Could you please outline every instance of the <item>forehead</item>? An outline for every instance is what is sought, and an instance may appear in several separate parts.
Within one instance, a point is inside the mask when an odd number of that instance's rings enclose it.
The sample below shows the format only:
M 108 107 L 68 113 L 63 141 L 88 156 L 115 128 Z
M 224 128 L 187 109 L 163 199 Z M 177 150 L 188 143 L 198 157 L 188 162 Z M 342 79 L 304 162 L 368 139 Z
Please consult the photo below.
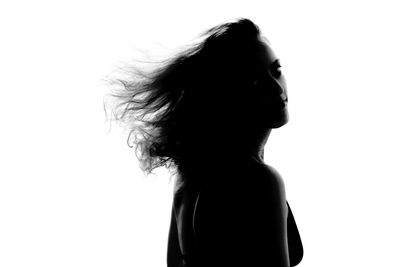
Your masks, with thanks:
M 269 42 L 267 38 L 263 37 L 260 38 L 259 48 L 259 52 L 260 58 L 264 66 L 270 66 L 274 61 L 278 59 Z

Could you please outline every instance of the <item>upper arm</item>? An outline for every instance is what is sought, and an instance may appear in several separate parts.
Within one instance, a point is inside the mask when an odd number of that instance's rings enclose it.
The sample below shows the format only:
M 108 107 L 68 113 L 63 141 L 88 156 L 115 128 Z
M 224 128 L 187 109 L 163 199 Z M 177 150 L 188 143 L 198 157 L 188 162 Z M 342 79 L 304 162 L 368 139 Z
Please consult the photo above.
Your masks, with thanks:
M 294 266 L 298 265 L 301 261 L 304 253 L 301 239 L 295 220 L 292 212 L 288 202 L 287 201 L 288 210 L 287 229 L 288 243 L 290 259 L 290 266 Z
M 180 247 L 178 237 L 178 233 L 177 228 L 176 219 L 174 211 L 174 207 L 172 207 L 171 218 L 170 227 L 168 237 L 167 258 L 167 266 L 176 266 L 179 262 L 181 260 Z
M 232 190 L 225 194 L 211 192 L 199 196 L 195 214 L 195 233 L 203 259 L 208 259 L 207 266 L 264 266 L 289 267 L 289 256 L 287 240 L 287 210 L 284 186 L 280 179 L 269 179 L 257 185 L 245 186 L 237 190 Z

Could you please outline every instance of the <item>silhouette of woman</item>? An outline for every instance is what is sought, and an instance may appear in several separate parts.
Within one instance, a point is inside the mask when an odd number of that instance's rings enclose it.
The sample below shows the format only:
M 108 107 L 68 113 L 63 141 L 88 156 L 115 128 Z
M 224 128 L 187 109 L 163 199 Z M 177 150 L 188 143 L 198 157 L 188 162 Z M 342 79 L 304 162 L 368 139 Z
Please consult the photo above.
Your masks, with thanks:
M 288 122 L 287 104 L 288 100 L 285 79 L 280 69 L 280 63 L 266 38 L 262 36 L 258 27 L 249 19 L 240 18 L 214 27 L 203 33 L 204 40 L 186 49 L 165 61 L 152 71 L 145 72 L 137 68 L 129 80 L 119 80 L 124 89 L 112 95 L 120 101 L 115 110 L 116 119 L 127 123 L 135 137 L 136 153 L 142 169 L 147 173 L 162 165 L 175 171 L 176 176 L 168 242 L 167 267 L 277 266 L 284 267 L 298 265 L 303 256 L 303 248 L 294 218 L 286 199 L 283 181 L 277 171 L 263 161 L 264 146 L 272 129 L 281 127 Z

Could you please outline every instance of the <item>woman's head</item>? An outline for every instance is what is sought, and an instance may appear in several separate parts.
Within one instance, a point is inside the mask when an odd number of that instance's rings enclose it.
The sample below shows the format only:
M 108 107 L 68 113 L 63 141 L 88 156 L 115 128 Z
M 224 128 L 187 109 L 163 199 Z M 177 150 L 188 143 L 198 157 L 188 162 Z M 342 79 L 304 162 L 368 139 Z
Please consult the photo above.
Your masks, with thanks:
M 288 122 L 287 101 L 288 103 L 287 87 L 285 78 L 280 69 L 281 67 L 279 58 L 275 54 L 266 38 L 261 39 L 265 41 L 260 43 L 259 58 L 261 62 L 261 66 L 257 67 L 254 72 L 255 78 L 253 79 L 254 83 L 253 91 L 256 96 L 253 107 L 256 109 L 252 111 L 256 115 L 259 122 L 266 127 L 275 128 L 281 127 Z
M 115 118 L 127 123 L 131 131 L 129 138 L 133 135 L 137 153 L 142 169 L 148 173 L 159 166 L 178 167 L 191 158 L 208 157 L 218 153 L 218 149 L 227 151 L 234 141 L 237 147 L 246 146 L 246 142 L 259 133 L 267 129 L 280 127 L 287 122 L 287 111 L 284 105 L 287 98 L 285 81 L 279 70 L 280 65 L 266 38 L 262 36 L 258 27 L 248 19 L 240 19 L 233 22 L 225 23 L 212 28 L 202 34 L 203 41 L 179 53 L 149 72 L 142 71 L 140 67 L 135 67 L 131 78 L 117 81 L 124 87 L 112 95 L 118 102 L 114 109 Z

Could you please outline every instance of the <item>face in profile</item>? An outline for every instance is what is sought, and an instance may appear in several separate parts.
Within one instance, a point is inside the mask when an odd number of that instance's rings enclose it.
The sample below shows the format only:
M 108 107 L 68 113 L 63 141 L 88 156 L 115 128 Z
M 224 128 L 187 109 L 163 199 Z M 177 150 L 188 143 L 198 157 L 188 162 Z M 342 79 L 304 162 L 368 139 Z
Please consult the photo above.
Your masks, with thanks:
M 287 94 L 286 81 L 281 71 L 281 66 L 278 58 L 272 49 L 268 41 L 263 37 L 259 47 L 259 53 L 255 76 L 253 82 L 253 87 L 251 91 L 255 97 L 253 98 L 254 102 L 253 111 L 255 115 L 256 123 L 260 123 L 264 126 L 270 128 L 278 128 L 286 124 L 289 118 L 287 108 L 288 98 Z

